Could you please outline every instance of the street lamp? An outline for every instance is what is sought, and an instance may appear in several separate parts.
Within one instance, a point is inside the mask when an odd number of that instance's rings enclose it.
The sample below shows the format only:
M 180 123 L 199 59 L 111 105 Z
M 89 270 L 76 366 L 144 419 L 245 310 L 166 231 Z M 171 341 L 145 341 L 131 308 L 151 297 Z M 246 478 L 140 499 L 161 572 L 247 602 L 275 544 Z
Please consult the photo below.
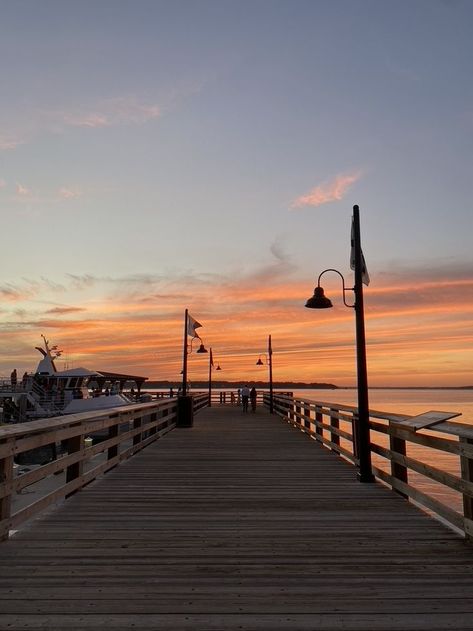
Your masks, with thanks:
M 268 354 L 264 356 L 265 358 L 265 362 L 262 361 L 261 356 L 257 359 L 256 365 L 260 366 L 266 363 L 269 367 L 269 380 L 270 402 L 270 413 L 273 414 L 273 408 L 274 410 L 273 401 L 273 389 L 272 366 L 272 354 L 273 354 L 271 342 L 271 334 L 268 337 Z
M 357 377 L 358 403 L 358 420 L 355 426 L 355 443 L 359 461 L 359 470 L 358 477 L 361 482 L 374 482 L 371 464 L 368 389 L 364 316 L 363 289 L 363 277 L 366 272 L 361 246 L 359 208 L 356 204 L 353 208 L 352 239 L 352 248 L 354 275 L 354 287 L 346 289 L 344 276 L 337 270 L 330 268 L 325 270 L 319 275 L 317 286 L 312 297 L 307 300 L 305 307 L 316 309 L 325 309 L 333 306 L 330 300 L 325 295 L 320 283 L 321 276 L 327 272 L 335 272 L 342 278 L 343 300 L 344 305 L 355 310 L 356 337 Z M 347 291 L 354 291 L 355 301 L 353 305 L 347 303 L 345 297 Z
M 212 370 L 214 367 L 212 348 L 210 346 L 209 363 L 209 377 L 208 384 L 209 382 L 208 389 L 208 406 L 211 407 L 211 403 L 212 381 Z M 215 369 L 215 370 L 220 371 L 222 370 L 219 364 L 218 363 Z

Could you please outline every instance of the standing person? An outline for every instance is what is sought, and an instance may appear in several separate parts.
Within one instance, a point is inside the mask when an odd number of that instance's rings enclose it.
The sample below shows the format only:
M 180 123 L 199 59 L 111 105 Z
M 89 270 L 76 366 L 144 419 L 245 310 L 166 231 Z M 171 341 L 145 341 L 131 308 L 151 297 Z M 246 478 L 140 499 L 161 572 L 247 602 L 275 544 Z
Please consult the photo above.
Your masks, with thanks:
M 238 388 L 237 393 L 237 405 L 240 405 L 241 401 L 241 390 L 242 389 Z
M 250 392 L 248 385 L 245 385 L 241 390 L 242 404 L 243 412 L 248 412 L 248 404 Z
M 251 389 L 249 396 L 250 398 L 252 412 L 255 413 L 256 411 L 257 396 L 257 392 L 254 386 Z
M 15 369 L 14 368 L 11 374 L 11 385 L 12 387 L 16 387 L 17 383 L 17 370 Z

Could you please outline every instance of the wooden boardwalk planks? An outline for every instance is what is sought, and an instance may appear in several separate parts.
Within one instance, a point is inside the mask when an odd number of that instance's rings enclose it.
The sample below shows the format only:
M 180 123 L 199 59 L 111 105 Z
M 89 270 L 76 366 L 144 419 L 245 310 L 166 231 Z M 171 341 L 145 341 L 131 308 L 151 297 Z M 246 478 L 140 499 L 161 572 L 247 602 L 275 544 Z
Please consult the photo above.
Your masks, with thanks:
M 255 414 L 243 415 L 238 408 L 216 407 L 200 412 L 193 428 L 177 429 L 0 545 L 0 629 L 99 629 L 222 630 L 230 629 L 335 630 L 396 630 L 473 629 L 473 547 L 380 484 L 359 484 L 352 466 L 261 409 Z

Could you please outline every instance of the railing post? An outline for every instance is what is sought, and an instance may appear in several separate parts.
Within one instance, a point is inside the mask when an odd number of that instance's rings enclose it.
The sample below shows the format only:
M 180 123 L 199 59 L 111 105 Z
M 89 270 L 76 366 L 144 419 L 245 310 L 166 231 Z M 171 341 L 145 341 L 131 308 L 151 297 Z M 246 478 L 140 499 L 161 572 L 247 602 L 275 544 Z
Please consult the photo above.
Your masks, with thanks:
M 304 404 L 303 412 L 304 414 L 304 427 L 310 431 L 310 408 L 309 404 L 305 403 Z
M 80 434 L 75 436 L 68 438 L 66 443 L 67 449 L 68 454 L 76 453 L 84 449 L 84 434 Z M 83 471 L 83 459 L 66 467 L 66 484 L 78 478 L 82 475 Z M 66 497 L 67 498 L 74 494 L 76 491 L 67 494 Z
M 351 429 L 353 452 L 354 458 L 357 459 L 358 457 L 358 451 L 357 430 L 358 416 L 357 412 L 353 412 L 352 414 L 351 425 Z
M 138 417 L 140 418 L 135 418 L 133 422 L 133 429 L 136 429 L 142 427 L 143 421 L 142 417 Z M 135 446 L 139 444 L 142 440 L 143 436 L 142 433 L 139 433 L 134 436 L 133 437 L 133 445 Z
M 473 499 L 470 494 L 463 493 L 464 525 L 465 537 L 473 542 Z M 460 459 L 461 463 L 461 470 L 462 480 L 473 483 L 473 458 L 461 455 Z M 462 437 L 460 437 L 460 444 L 468 446 L 473 446 L 473 440 Z
M 337 415 L 339 414 L 339 410 L 335 408 L 330 408 L 330 424 L 331 428 L 335 429 L 339 429 L 339 419 Z M 340 436 L 331 430 L 331 442 L 338 447 L 340 446 Z M 336 449 L 333 451 L 337 451 Z
M 289 404 L 289 418 L 290 422 L 294 424 L 295 420 L 295 403 L 293 399 Z
M 315 418 L 316 422 L 321 423 L 323 422 L 323 415 L 319 408 L 317 407 L 316 406 L 316 411 Z M 318 441 L 322 436 L 323 438 L 323 428 L 318 425 L 316 425 L 316 436 Z
M 295 408 L 295 412 L 294 419 L 296 424 L 300 426 L 302 425 L 301 414 L 302 410 L 301 406 L 296 404 Z
M 9 493 L 0 499 L 0 523 L 5 522 L 5 524 L 0 527 L 0 541 L 8 539 L 9 535 L 9 526 L 8 521 L 11 515 L 11 490 Z M 12 454 L 1 459 L 0 460 L 0 482 L 6 485 L 11 484 L 13 480 L 13 469 L 14 459 Z
M 107 454 L 107 460 L 110 460 L 114 458 L 118 455 L 118 444 L 108 447 Z M 109 439 L 117 437 L 119 433 L 119 424 L 117 418 L 117 423 L 109 428 L 108 437 Z
M 390 421 L 389 425 L 390 447 L 391 451 L 406 457 L 406 440 L 392 435 L 392 431 L 396 431 L 396 427 Z M 391 475 L 395 478 L 407 484 L 408 482 L 408 470 L 406 466 L 391 460 Z M 401 496 L 407 499 L 408 495 L 396 489 L 393 489 Z

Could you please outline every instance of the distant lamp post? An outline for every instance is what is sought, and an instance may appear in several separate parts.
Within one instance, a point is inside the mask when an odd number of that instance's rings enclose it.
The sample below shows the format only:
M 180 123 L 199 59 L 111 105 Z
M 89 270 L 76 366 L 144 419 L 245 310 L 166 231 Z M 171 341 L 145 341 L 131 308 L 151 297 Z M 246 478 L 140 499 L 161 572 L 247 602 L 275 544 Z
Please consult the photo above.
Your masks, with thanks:
M 208 395 L 208 406 L 211 407 L 212 402 L 211 398 L 212 392 L 212 370 L 214 367 L 212 348 L 210 348 L 209 360 L 209 364 Z M 215 367 L 215 370 L 220 371 L 222 370 L 219 364 L 217 367 Z
M 268 337 L 268 351 L 267 355 L 268 356 L 264 355 L 265 360 L 264 363 L 260 356 L 257 361 L 255 365 L 261 366 L 265 364 L 269 366 L 269 383 L 270 405 L 270 413 L 273 414 L 274 407 L 273 402 L 273 387 L 272 364 L 272 353 L 273 355 L 271 340 L 271 334 Z
M 364 276 L 366 281 L 367 274 L 361 247 L 359 208 L 356 204 L 353 209 L 351 266 L 354 271 L 354 288 L 346 288 L 344 276 L 337 270 L 330 268 L 321 272 L 312 297 L 307 300 L 305 307 L 315 309 L 332 308 L 332 302 L 325 295 L 320 283 L 321 276 L 327 272 L 335 272 L 342 278 L 343 301 L 344 305 L 355 310 L 356 337 L 357 377 L 358 405 L 358 421 L 355 425 L 355 443 L 359 461 L 359 470 L 358 477 L 361 482 L 374 482 L 374 477 L 372 472 L 370 442 L 368 390 L 365 331 L 364 318 L 363 287 Z M 345 295 L 347 291 L 354 291 L 355 301 L 353 305 L 346 302 Z

